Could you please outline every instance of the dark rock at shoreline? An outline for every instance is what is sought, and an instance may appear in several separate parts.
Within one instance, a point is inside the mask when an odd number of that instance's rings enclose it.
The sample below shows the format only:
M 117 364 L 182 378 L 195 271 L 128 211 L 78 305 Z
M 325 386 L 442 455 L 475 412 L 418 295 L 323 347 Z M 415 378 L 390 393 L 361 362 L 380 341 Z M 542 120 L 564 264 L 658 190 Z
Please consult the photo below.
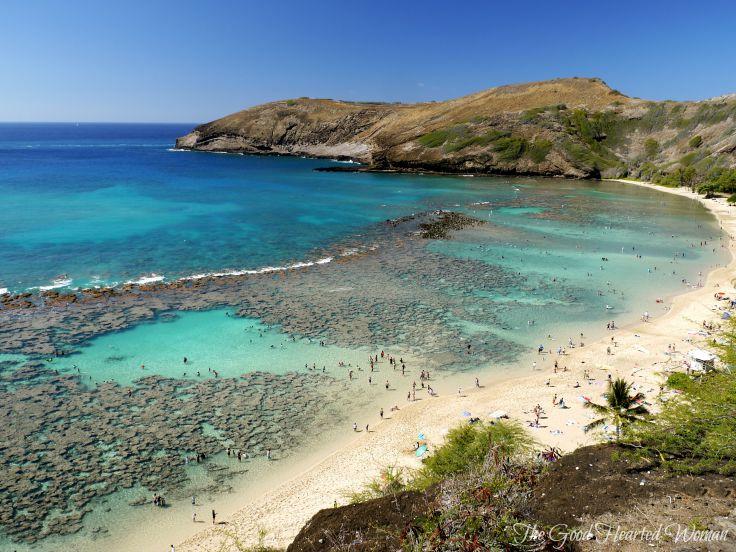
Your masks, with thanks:
M 485 224 L 485 222 L 476 218 L 455 212 L 441 212 L 437 218 L 429 222 L 421 223 L 419 226 L 421 230 L 421 237 L 427 239 L 447 239 L 451 231 Z

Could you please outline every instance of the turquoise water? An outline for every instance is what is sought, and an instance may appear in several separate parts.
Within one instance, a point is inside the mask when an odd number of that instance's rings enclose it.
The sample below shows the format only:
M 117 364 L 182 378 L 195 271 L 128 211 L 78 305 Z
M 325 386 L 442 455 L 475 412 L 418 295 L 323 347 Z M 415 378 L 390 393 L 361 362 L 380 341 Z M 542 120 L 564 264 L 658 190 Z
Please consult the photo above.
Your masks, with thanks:
M 172 311 L 167 298 L 145 295 L 134 307 L 121 302 L 13 312 L 0 311 L 21 334 L 0 342 L 0 386 L 5 412 L 26 412 L 33 422 L 3 433 L 12 443 L 0 456 L 2 467 L 27 466 L 55 483 L 64 510 L 76 510 L 66 495 L 85 489 L 79 472 L 117 484 L 115 511 L 107 512 L 103 502 L 90 502 L 87 524 L 78 534 L 40 545 L 38 550 L 106 548 L 106 540 L 91 531 L 92 523 L 114 528 L 120 535 L 141 523 L 123 498 L 158 489 L 143 488 L 147 467 L 201 447 L 219 458 L 228 443 L 272 444 L 305 416 L 300 436 L 329 429 L 350 434 L 353 413 L 400 403 L 418 371 L 428 366 L 458 378 L 511 366 L 541 341 L 550 350 L 583 333 L 593 339 L 612 318 L 620 325 L 648 310 L 654 317 L 666 311 L 659 301 L 696 285 L 710 269 L 729 260 L 714 218 L 697 202 L 617 183 L 519 178 L 478 178 L 314 172 L 329 161 L 171 151 L 172 140 L 190 129 L 189 125 L 0 125 L 0 198 L 0 289 L 69 288 L 118 283 L 154 276 L 168 280 L 191 275 L 284 265 L 331 256 L 346 244 L 378 245 L 375 251 L 284 276 L 256 276 L 229 289 L 212 286 L 189 292 L 193 310 Z M 392 233 L 382 221 L 434 209 L 462 210 L 487 224 L 453 233 L 452 240 L 413 240 L 400 228 Z M 99 324 L 100 312 L 121 320 L 137 309 L 153 319 L 101 336 L 83 326 L 84 342 L 63 342 L 77 308 L 83 308 L 82 326 Z M 40 328 L 71 355 L 38 359 L 15 354 Z M 367 355 L 385 349 L 407 358 L 407 375 L 380 362 L 376 376 L 365 370 Z M 107 460 L 117 447 L 127 477 L 119 470 L 100 475 L 98 444 Z M 7 506 L 19 497 L 4 491 L 0 503 L 15 516 L 8 527 L 32 523 Z M 82 451 L 78 466 L 61 462 L 70 446 Z M 172 512 L 189 520 L 185 496 L 172 504 Z M 130 470 L 128 440 L 141 444 Z M 35 520 L 53 518 L 58 512 L 38 507 Z M 322 368 L 328 377 L 309 387 L 302 375 L 322 376 Z M 24 489 L 22 475 L 13 470 L 13 489 Z M 292 450 L 283 442 L 275 449 L 287 456 Z M 36 457 L 38 448 L 56 451 L 46 457 Z M 0 536 L 0 550 L 16 546 Z M 99 422 L 107 430 L 89 438 Z M 356 381 L 346 381 L 349 369 L 355 369 Z M 442 374 L 436 388 L 443 394 Z M 246 316 L 232 316 L 241 307 Z
M 281 374 L 291 371 L 317 370 L 343 377 L 349 368 L 338 368 L 340 362 L 357 367 L 366 364 L 369 352 L 332 346 L 322 346 L 317 342 L 301 339 L 290 338 L 276 328 L 270 328 L 256 320 L 236 318 L 228 310 L 216 309 L 207 311 L 186 311 L 159 317 L 158 321 L 139 325 L 127 330 L 107 334 L 95 339 L 78 354 L 53 359 L 50 364 L 59 371 L 82 374 L 84 381 L 96 384 L 106 381 L 115 381 L 122 385 L 132 385 L 135 380 L 154 374 L 177 379 L 234 378 L 247 373 L 260 371 Z
M 314 167 L 329 165 L 329 161 L 171 151 L 175 137 L 189 131 L 190 125 L 0 124 L 0 154 L 4 163 L 0 178 L 0 196 L 3 200 L 0 229 L 0 287 L 16 291 L 36 286 L 61 286 L 82 287 L 131 281 L 154 273 L 170 279 L 195 274 L 228 270 L 255 269 L 319 257 L 318 250 L 343 237 L 361 233 L 376 222 L 427 209 L 465 207 L 477 202 L 504 203 L 520 201 L 522 205 L 500 205 L 490 217 L 512 228 L 527 228 L 531 217 L 544 212 L 544 206 L 523 204 L 537 188 L 556 189 L 554 203 L 579 200 L 581 195 L 598 204 L 600 216 L 605 217 L 609 204 L 630 206 L 632 223 L 643 222 L 636 212 L 649 205 L 657 205 L 660 195 L 615 185 L 518 180 L 510 187 L 508 179 L 460 178 L 313 172 Z M 641 229 L 616 226 L 616 235 L 623 244 L 640 241 Z M 573 236 L 581 230 L 575 225 L 554 228 L 556 237 Z M 691 231 L 689 221 L 679 221 L 678 235 Z

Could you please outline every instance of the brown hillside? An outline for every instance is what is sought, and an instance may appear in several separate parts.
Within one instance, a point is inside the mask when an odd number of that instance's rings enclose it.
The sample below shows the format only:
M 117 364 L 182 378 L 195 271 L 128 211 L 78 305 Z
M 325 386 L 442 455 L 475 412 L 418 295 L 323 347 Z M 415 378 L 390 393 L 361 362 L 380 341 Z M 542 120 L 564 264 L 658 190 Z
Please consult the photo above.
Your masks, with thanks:
M 528 174 L 581 177 L 637 175 L 643 173 L 663 175 L 692 166 L 699 175 L 716 166 L 733 167 L 736 163 L 736 97 L 724 97 L 702 102 L 652 102 L 627 97 L 594 78 L 571 78 L 496 87 L 450 101 L 412 104 L 392 104 L 303 98 L 274 102 L 247 109 L 200 126 L 176 142 L 179 148 L 264 154 L 300 155 L 361 161 L 368 170 L 423 171 L 489 174 Z M 697 146 L 691 141 L 694 136 L 700 137 Z

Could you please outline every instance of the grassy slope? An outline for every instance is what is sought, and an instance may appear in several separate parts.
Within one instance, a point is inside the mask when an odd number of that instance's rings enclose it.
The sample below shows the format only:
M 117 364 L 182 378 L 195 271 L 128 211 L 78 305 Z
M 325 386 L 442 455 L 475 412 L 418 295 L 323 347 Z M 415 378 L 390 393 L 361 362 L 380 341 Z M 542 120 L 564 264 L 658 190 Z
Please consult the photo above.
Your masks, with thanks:
M 624 96 L 598 79 L 573 78 L 498 87 L 449 101 L 412 104 L 391 104 L 302 98 L 270 103 L 248 109 L 198 127 L 196 146 L 266 153 L 304 153 L 320 156 L 319 145 L 361 144 L 359 159 L 375 168 L 405 170 L 433 170 L 447 172 L 507 173 L 577 176 L 636 176 L 672 184 L 703 183 L 713 167 L 736 167 L 736 96 L 698 102 L 651 102 Z M 217 142 L 223 136 L 234 137 L 235 141 Z

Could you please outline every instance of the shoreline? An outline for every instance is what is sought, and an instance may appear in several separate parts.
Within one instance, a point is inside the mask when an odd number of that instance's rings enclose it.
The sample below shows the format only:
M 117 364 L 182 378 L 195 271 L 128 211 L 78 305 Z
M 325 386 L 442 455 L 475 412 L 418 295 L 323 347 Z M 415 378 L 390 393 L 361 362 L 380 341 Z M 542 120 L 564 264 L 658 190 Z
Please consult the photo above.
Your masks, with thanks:
M 674 369 L 700 338 L 701 321 L 713 321 L 713 290 L 732 291 L 730 274 L 736 266 L 736 253 L 731 237 L 736 227 L 736 218 L 723 199 L 706 200 L 687 190 L 667 188 L 639 181 L 610 179 L 697 200 L 716 217 L 727 241 L 730 258 L 727 265 L 713 269 L 706 276 L 702 287 L 676 295 L 668 311 L 650 322 L 638 322 L 609 332 L 609 336 L 570 351 L 562 357 L 550 352 L 539 356 L 539 367 L 530 375 L 499 374 L 490 385 L 466 392 L 441 390 L 442 396 L 420 400 L 405 406 L 377 425 L 367 435 L 362 432 L 357 437 L 278 486 L 266 492 L 233 514 L 225 525 L 200 531 L 182 542 L 176 549 L 185 552 L 219 550 L 239 543 L 256 544 L 260 530 L 266 530 L 265 544 L 285 548 L 303 526 L 318 510 L 346 503 L 345 494 L 359 490 L 389 466 L 411 469 L 420 465 L 411 448 L 418 432 L 426 433 L 430 449 L 442 443 L 445 432 L 462 421 L 461 413 L 466 411 L 487 420 L 490 412 L 502 410 L 526 426 L 532 418 L 531 410 L 538 402 L 545 410 L 547 417 L 540 428 L 528 428 L 540 445 L 557 447 L 565 452 L 599 441 L 598 434 L 584 434 L 582 427 L 588 420 L 581 396 L 586 396 L 596 401 L 604 390 L 607 376 L 627 378 L 653 402 L 659 391 L 660 374 L 669 367 Z M 568 409 L 552 407 L 552 396 L 564 397 Z M 474 371 L 462 375 L 466 388 L 472 388 Z M 570 369 L 566 372 L 553 373 L 554 360 Z M 587 370 L 593 380 L 590 384 L 583 379 L 583 370 Z M 677 352 L 670 354 L 667 347 L 674 343 Z

